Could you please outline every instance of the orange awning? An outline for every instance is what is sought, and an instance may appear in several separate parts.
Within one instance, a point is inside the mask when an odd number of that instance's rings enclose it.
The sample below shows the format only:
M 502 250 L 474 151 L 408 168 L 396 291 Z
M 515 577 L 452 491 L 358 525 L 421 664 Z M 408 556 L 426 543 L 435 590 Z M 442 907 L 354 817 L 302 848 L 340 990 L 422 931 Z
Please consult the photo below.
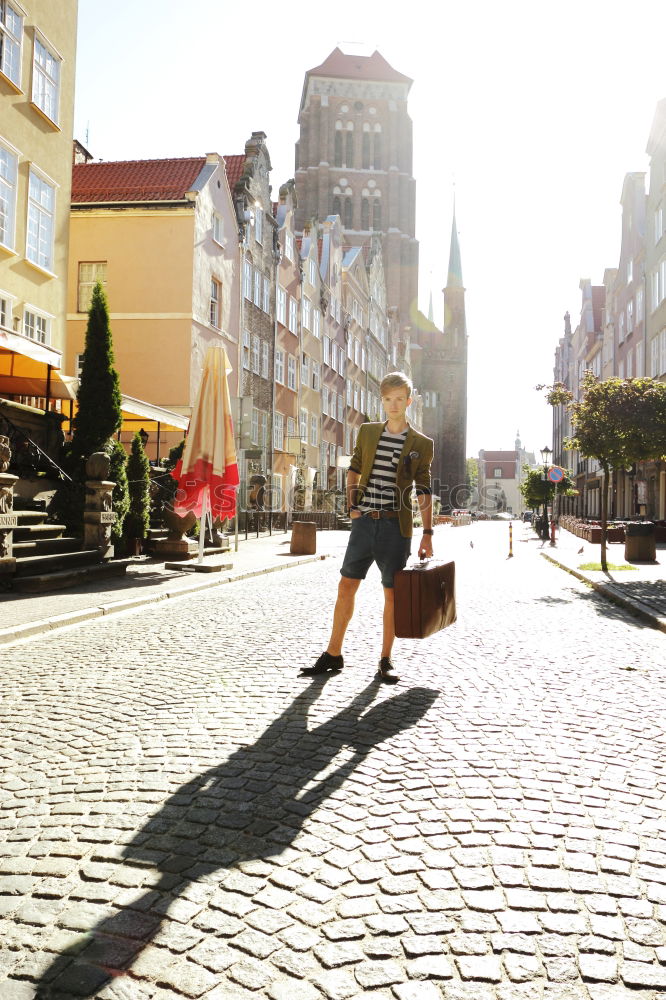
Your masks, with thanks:
M 0 329 L 0 396 L 31 396 L 41 398 L 51 398 L 70 399 L 73 395 L 71 380 L 60 374 L 62 356 L 60 352 L 20 334 Z

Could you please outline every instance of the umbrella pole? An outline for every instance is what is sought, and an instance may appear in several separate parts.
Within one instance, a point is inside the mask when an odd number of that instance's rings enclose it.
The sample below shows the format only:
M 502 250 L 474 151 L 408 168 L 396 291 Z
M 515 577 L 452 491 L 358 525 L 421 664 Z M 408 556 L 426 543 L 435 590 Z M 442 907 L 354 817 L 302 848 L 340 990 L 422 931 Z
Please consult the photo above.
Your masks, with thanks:
M 199 529 L 199 544 L 198 563 L 203 562 L 207 518 L 209 503 L 209 487 L 205 486 L 203 490 L 202 501 L 202 510 Z

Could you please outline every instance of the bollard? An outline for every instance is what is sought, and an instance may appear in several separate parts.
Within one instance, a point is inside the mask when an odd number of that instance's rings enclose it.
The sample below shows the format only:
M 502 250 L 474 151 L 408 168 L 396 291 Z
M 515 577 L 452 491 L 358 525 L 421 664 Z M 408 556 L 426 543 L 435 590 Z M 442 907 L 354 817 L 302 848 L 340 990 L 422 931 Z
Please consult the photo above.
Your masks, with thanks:
M 508 558 L 513 558 L 512 541 L 512 522 L 509 522 L 509 551 Z
M 292 524 L 292 531 L 290 549 L 290 554 L 297 555 L 310 555 L 316 553 L 316 522 L 294 521 Z

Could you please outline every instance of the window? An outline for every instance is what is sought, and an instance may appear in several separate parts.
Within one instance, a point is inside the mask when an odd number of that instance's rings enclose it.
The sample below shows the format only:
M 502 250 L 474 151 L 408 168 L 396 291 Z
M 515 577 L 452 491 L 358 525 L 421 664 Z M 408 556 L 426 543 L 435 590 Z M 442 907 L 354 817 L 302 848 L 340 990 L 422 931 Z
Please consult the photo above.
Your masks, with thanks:
M 361 349 L 359 340 L 354 340 L 353 353 L 353 360 L 356 366 L 360 366 L 361 354 Z
M 243 264 L 243 294 L 246 299 L 251 300 L 252 296 L 252 265 L 249 259 L 245 258 Z
M 354 145 L 353 126 L 349 122 L 346 137 L 345 166 L 352 167 L 354 163 Z
M 23 30 L 23 19 L 18 8 L 9 0 L 0 0 L 0 70 L 16 87 L 20 89 L 21 77 L 21 49 Z
M 325 364 L 330 366 L 331 362 L 331 342 L 329 337 L 325 335 L 323 339 L 323 360 Z
M 285 235 L 285 244 L 284 248 L 285 254 L 288 260 L 293 262 L 294 258 L 294 241 L 293 234 L 288 231 Z
M 655 377 L 659 374 L 658 369 L 658 359 L 659 339 L 659 335 L 655 335 L 651 342 L 651 352 L 650 350 L 651 358 L 651 377 Z
M 310 414 L 310 444 L 315 447 L 318 443 L 318 418 L 316 414 Z
M 337 168 L 342 166 L 342 138 L 341 123 L 336 121 L 336 128 L 334 142 L 334 164 Z
M 286 325 L 286 310 L 287 292 L 280 286 L 278 286 L 277 293 L 277 320 L 284 325 Z
M 660 297 L 660 302 L 666 298 L 666 257 L 660 263 L 659 269 L 660 275 L 659 283 Z
M 642 377 L 644 374 L 644 346 L 642 341 L 639 341 L 636 346 L 635 356 L 636 364 L 636 377 Z
M 643 320 L 644 312 L 644 294 L 642 285 L 637 289 L 636 298 L 636 322 L 639 323 Z
M 276 349 L 275 356 L 275 380 L 280 384 L 284 384 L 285 380 L 284 351 Z
M 81 377 L 83 369 L 84 357 L 84 353 L 80 353 L 75 355 L 75 375 L 78 379 Z
M 307 409 L 301 407 L 300 412 L 300 438 L 302 442 L 307 442 L 308 414 Z
M 261 373 L 262 377 L 266 379 L 269 377 L 269 346 L 267 342 L 262 342 L 262 350 Z
M 382 228 L 382 208 L 381 201 L 375 197 L 373 205 L 373 222 L 372 227 L 374 231 L 380 231 Z
M 493 477 L 496 478 L 502 478 L 502 469 L 500 468 L 495 468 L 494 470 Z
M 255 207 L 255 239 L 260 245 L 263 241 L 263 210 L 259 207 Z
M 661 205 L 655 210 L 654 217 L 654 239 L 655 245 L 659 243 L 663 234 L 663 208 Z
M 270 314 L 270 281 L 265 275 L 263 278 L 263 291 L 262 308 L 265 313 Z
M 366 411 L 366 392 L 365 388 L 361 387 L 360 392 L 360 412 L 365 413 Z
M 305 296 L 302 301 L 302 314 L 301 319 L 303 328 L 310 330 L 311 328 L 311 320 L 312 308 L 310 300 Z
M 370 141 L 369 126 L 365 125 L 362 138 L 362 168 L 367 170 L 370 166 Z
M 352 406 L 352 393 L 353 389 L 351 380 L 346 380 L 346 401 L 347 405 Z
M 287 361 L 287 387 L 295 392 L 297 390 L 296 367 L 296 358 L 290 355 L 289 354 Z
M 13 298 L 4 292 L 0 292 L 0 328 L 11 330 L 12 328 L 12 304 Z
M 223 237 L 224 230 L 223 229 L 223 221 L 220 215 L 213 211 L 212 220 L 212 239 L 221 246 L 224 242 Z
M 363 198 L 361 204 L 361 229 L 365 231 L 369 230 L 370 226 L 369 221 L 369 202 L 368 198 Z
M 313 359 L 311 363 L 312 377 L 312 388 L 318 391 L 321 386 L 321 379 L 320 377 L 321 367 L 319 362 L 317 362 Z
M 317 268 L 316 263 L 311 257 L 308 261 L 308 275 L 309 281 L 312 286 L 316 286 L 316 282 Z
M 359 411 L 359 388 L 357 384 L 354 384 L 353 389 L 353 405 L 355 410 Z
M 318 309 L 314 307 L 313 312 L 313 324 L 312 331 L 314 336 L 318 339 L 320 339 L 320 325 L 321 315 Z
M 53 266 L 54 219 L 55 207 L 55 188 L 31 168 L 29 182 L 28 209 L 28 226 L 26 256 L 32 263 L 48 271 L 52 271 Z
M 365 348 L 361 348 L 361 368 L 364 373 L 367 369 L 367 353 Z
M 623 342 L 625 338 L 625 315 L 623 310 L 619 315 L 618 320 L 618 335 L 619 343 Z
M 283 414 L 276 412 L 274 416 L 273 435 L 273 449 L 281 451 L 284 449 L 284 419 Z
M 268 414 L 264 411 L 260 411 L 260 429 L 259 444 L 262 449 L 266 449 L 268 442 Z
M 304 386 L 309 386 L 309 359 L 307 354 L 303 353 L 301 363 L 301 384 Z
M 291 416 L 287 418 L 287 436 L 289 440 L 289 446 L 292 447 L 292 441 L 297 435 L 297 428 L 296 419 Z
M 343 422 L 344 418 L 344 399 L 342 395 L 338 395 L 337 400 L 337 418 L 339 422 Z
M 242 357 L 242 365 L 244 369 L 249 370 L 250 368 L 250 335 L 249 331 L 245 330 L 243 332 Z
M 220 329 L 220 314 L 221 292 L 221 283 L 216 279 L 211 277 L 210 307 L 209 310 L 209 320 L 212 327 Z
M 254 295 L 253 299 L 255 306 L 260 307 L 261 305 L 261 299 L 262 277 L 261 273 L 255 269 L 254 274 Z
M 259 411 L 255 408 L 252 409 L 251 428 L 251 440 L 253 444 L 258 444 L 259 440 Z
M 4 145 L 0 145 L 0 243 L 9 249 L 14 249 L 15 233 L 16 198 L 18 157 L 15 153 Z
M 630 258 L 627 263 L 627 283 L 631 283 L 633 280 L 633 259 Z
M 659 291 L 659 273 L 657 269 L 652 273 L 651 288 L 651 306 L 652 312 L 658 308 L 660 300 Z
M 289 330 L 294 333 L 298 333 L 298 301 L 294 298 L 290 296 L 289 303 Z
M 94 286 L 99 281 L 105 287 L 107 280 L 107 261 L 89 262 L 80 261 L 78 267 L 78 312 L 85 313 L 89 311 Z
M 24 314 L 24 326 L 23 331 L 25 336 L 42 344 L 48 344 L 49 340 L 49 336 L 50 318 L 33 310 L 32 307 L 26 307 Z
M 60 59 L 35 35 L 33 74 L 32 101 L 53 123 L 58 124 L 59 91 L 60 81 Z
M 252 338 L 251 367 L 252 372 L 258 375 L 260 374 L 260 340 L 257 335 L 253 335 Z
M 661 330 L 659 337 L 659 376 L 663 375 L 666 371 L 666 328 Z
M 330 365 L 333 369 L 337 371 L 338 365 L 338 346 L 336 342 L 332 342 L 330 348 Z
M 633 377 L 633 350 L 631 349 L 627 352 L 626 361 L 626 376 L 628 379 Z
M 351 198 L 345 198 L 344 209 L 344 229 L 352 229 L 352 213 L 353 207 Z
M 618 374 L 620 379 L 625 379 L 625 362 L 623 358 L 619 363 L 618 370 Z
M 351 432 L 351 426 L 346 426 L 344 430 L 345 446 L 345 454 L 350 455 L 352 448 L 351 441 L 352 437 Z
M 322 388 L 322 411 L 324 415 L 329 415 L 329 389 L 325 384 Z

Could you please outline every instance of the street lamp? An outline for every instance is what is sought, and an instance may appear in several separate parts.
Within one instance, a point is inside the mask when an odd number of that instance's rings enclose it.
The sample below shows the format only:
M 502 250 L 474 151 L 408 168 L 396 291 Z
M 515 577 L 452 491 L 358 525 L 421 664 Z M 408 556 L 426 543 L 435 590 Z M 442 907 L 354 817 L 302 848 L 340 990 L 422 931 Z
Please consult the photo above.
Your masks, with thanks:
M 544 499 L 544 508 L 541 528 L 542 526 L 541 536 L 543 540 L 548 540 L 549 536 L 548 514 L 547 509 L 548 483 L 548 473 L 550 466 L 550 457 L 553 451 L 546 445 L 540 452 L 543 465 Z

